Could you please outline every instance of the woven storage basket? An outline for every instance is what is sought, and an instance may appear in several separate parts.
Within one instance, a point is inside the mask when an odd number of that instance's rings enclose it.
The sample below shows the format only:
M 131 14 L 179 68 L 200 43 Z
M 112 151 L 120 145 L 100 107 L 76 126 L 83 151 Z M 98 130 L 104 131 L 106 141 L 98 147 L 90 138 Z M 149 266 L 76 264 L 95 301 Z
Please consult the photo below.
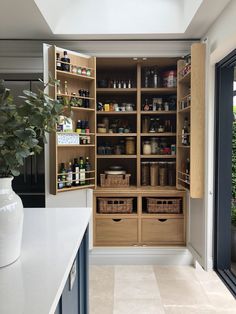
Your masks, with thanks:
M 100 175 L 100 179 L 101 187 L 108 187 L 106 188 L 115 187 L 113 188 L 128 187 L 130 184 L 130 180 L 131 174 L 119 175 L 101 174 Z
M 133 198 L 98 198 L 99 205 L 98 208 L 99 213 L 107 214 L 112 213 L 132 213 L 133 209 Z
M 173 213 L 177 214 L 181 212 L 181 199 L 175 199 L 147 198 L 147 212 L 150 213 Z

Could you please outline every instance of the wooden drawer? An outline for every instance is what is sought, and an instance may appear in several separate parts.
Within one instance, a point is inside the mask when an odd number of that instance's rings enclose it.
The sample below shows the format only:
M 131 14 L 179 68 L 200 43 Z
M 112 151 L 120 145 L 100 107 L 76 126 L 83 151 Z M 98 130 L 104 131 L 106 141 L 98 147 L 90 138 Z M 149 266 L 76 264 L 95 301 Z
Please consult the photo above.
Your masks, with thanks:
M 155 244 L 171 245 L 174 244 L 184 244 L 184 219 L 182 218 L 159 219 L 156 218 L 148 219 L 142 219 L 142 242 L 150 244 L 150 245 Z
M 138 223 L 137 219 L 119 219 L 105 218 L 103 219 L 96 219 L 95 225 L 96 239 L 96 245 L 128 245 L 137 244 L 138 238 Z

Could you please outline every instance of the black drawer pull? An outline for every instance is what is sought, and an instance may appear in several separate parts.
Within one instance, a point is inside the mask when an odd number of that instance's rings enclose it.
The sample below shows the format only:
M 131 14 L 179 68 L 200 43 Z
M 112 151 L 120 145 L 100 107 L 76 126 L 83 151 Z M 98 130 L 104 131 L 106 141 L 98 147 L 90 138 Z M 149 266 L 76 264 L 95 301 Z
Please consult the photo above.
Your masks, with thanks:
M 119 222 L 123 220 L 122 219 L 111 219 L 115 222 Z
M 158 219 L 158 221 L 163 222 L 167 221 L 167 219 Z

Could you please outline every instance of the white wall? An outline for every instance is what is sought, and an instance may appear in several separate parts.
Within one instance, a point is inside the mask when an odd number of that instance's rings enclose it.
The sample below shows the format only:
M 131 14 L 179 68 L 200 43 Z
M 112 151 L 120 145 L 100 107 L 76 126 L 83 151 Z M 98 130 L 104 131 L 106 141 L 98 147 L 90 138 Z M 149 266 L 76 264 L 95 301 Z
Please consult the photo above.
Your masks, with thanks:
M 207 183 L 206 188 L 205 207 L 207 208 L 205 220 L 207 220 L 207 246 L 208 266 L 211 266 L 211 259 L 213 255 L 213 199 L 214 195 L 213 193 L 214 187 L 213 183 L 214 169 L 214 113 L 215 101 L 214 97 L 215 89 L 215 64 L 236 48 L 236 1 L 232 0 L 215 22 L 208 31 L 205 36 L 207 39 L 207 58 L 206 63 L 207 67 L 206 72 L 206 108 L 207 130 L 206 128 L 207 136 L 206 146 L 207 154 L 207 160 L 206 158 L 207 165 L 206 169 L 207 173 L 206 182 Z

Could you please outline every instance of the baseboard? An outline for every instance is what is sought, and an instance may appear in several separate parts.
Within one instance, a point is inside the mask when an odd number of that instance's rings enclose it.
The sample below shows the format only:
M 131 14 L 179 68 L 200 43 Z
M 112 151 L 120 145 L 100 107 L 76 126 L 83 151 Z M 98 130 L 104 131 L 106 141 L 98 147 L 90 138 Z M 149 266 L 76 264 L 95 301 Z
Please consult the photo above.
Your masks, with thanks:
M 97 248 L 93 248 L 90 252 L 90 264 L 95 265 L 193 265 L 193 259 L 191 254 L 187 248 L 179 247 L 140 247 L 101 247 Z

